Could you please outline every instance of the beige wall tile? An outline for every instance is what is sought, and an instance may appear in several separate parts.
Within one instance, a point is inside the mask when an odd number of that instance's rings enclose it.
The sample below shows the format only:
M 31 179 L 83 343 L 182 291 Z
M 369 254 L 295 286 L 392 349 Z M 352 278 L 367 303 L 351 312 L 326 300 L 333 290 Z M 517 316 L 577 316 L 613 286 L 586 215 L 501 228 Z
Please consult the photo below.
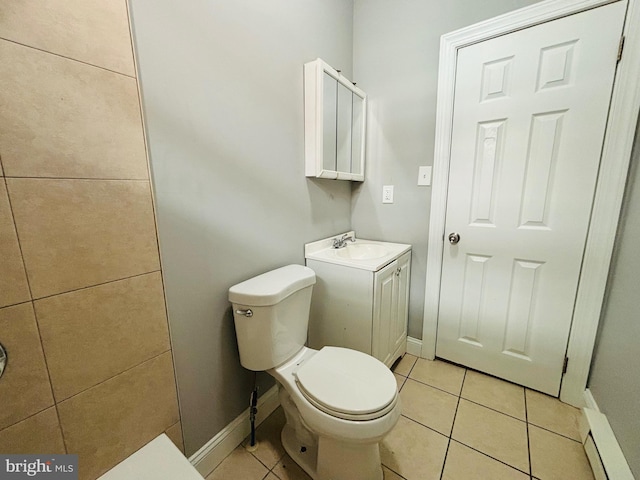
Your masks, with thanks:
M 131 276 L 159 270 L 159 263 L 156 235 L 149 183 L 145 181 L 58 180 L 46 179 L 8 179 L 7 183 L 33 297 L 38 298 Z
M 432 361 L 419 358 L 409 374 L 409 378 L 413 379 L 456 395 L 460 394 L 465 373 L 465 368 L 438 360 Z
M 383 466 L 383 480 L 403 480 L 403 478 L 398 475 L 394 472 L 386 467 Z
M 461 396 L 467 399 L 512 416 L 526 421 L 524 391 L 523 387 L 494 377 L 470 370 L 468 370 L 465 377 Z
M 0 451 L 4 454 L 65 454 L 65 449 L 55 407 L 51 407 L 12 426 L 0 431 Z
M 30 300 L 30 295 L 20 249 L 7 194 L 6 186 L 4 180 L 0 180 L 0 293 L 0 307 L 23 302 Z
M 567 404 L 562 403 L 560 400 L 538 392 L 526 389 L 526 393 L 528 420 L 530 423 L 573 439 L 579 441 L 581 440 L 579 430 L 579 419 L 582 411 Z
M 438 479 L 443 466 L 448 442 L 448 438 L 414 422 L 402 416 L 395 427 L 381 442 L 380 449 L 382 464 L 409 480 Z
M 451 441 L 447 454 L 447 457 L 443 473 L 442 480 L 528 480 L 530 476 L 486 456 L 455 441 Z
M 3 66 L 0 82 L 0 152 L 6 176 L 36 177 L 144 179 L 148 178 L 146 156 L 136 83 L 135 79 L 9 42 L 0 39 L 0 62 Z
M 483 453 L 525 472 L 529 471 L 528 441 L 526 423 L 511 417 L 465 400 L 461 399 L 458 408 L 453 429 L 452 438 Z
M 532 474 L 537 477 L 546 480 L 594 480 L 593 474 L 582 444 L 548 431 L 529 425 Z
M 170 352 L 167 352 L 111 379 L 58 404 L 59 415 L 63 433 L 69 453 L 77 453 L 79 457 L 81 479 L 93 479 L 106 471 L 173 425 L 179 420 L 173 368 Z
M 34 303 L 42 340 L 56 400 L 60 401 L 84 390 L 170 349 L 169 335 L 164 302 L 162 279 L 159 271 L 150 274 L 134 277 L 39 300 Z
M 133 59 L 125 0 L 66 0 L 62 2 L 54 0 L 41 0 L 37 2 L 13 1 L 3 2 L 0 18 L 0 30 L 5 38 L 54 53 L 130 75 L 134 75 Z
M 181 421 L 177 423 L 167 429 L 165 433 L 178 449 L 184 454 L 185 450 L 184 448 L 184 444 Z
M 0 309 L 0 341 L 6 349 L 8 358 L 6 367 L 0 383 L 0 429 L 7 427 L 53 405 L 53 398 L 32 305 L 30 302 Z
M 453 422 L 458 403 L 458 397 L 440 390 L 410 379 L 407 379 L 400 393 L 402 404 L 402 413 L 406 416 L 449 437 L 453 426 Z

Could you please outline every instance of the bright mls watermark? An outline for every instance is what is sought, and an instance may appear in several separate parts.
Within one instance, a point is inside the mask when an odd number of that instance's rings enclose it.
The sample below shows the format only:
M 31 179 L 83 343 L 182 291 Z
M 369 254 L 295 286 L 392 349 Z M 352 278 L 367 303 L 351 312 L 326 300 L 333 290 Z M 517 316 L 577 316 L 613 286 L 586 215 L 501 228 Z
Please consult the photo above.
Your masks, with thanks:
M 78 455 L 12 455 L 0 454 L 0 480 L 40 479 L 53 480 L 78 480 Z

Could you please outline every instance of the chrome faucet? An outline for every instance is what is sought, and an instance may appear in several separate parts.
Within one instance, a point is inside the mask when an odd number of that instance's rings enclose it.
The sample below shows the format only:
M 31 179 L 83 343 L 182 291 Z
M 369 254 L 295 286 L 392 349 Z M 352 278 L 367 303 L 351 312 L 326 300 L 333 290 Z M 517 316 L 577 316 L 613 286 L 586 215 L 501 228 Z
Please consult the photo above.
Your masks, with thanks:
M 351 242 L 355 242 L 356 240 L 354 236 L 352 235 L 344 234 L 339 238 L 337 237 L 333 239 L 333 248 L 336 249 L 342 248 L 346 247 L 346 242 L 347 240 L 351 240 Z

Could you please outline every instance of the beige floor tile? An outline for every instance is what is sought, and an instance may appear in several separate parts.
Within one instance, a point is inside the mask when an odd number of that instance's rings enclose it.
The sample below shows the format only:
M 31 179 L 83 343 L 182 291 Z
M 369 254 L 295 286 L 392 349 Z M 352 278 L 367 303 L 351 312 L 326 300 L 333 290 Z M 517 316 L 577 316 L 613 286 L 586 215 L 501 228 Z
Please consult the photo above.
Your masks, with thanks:
M 432 361 L 419 358 L 408 377 L 459 396 L 461 390 L 465 372 L 464 368 L 445 362 L 438 360 Z
M 260 424 L 256 430 L 256 439 L 258 442 L 258 449 L 251 453 L 271 470 L 283 456 L 285 452 L 281 442 L 281 433 L 286 421 L 282 407 L 279 407 Z M 250 439 L 248 438 L 242 443 L 245 448 L 249 445 Z
M 394 373 L 405 377 L 409 375 L 409 373 L 414 366 L 418 358 L 416 356 L 409 354 L 405 354 L 400 361 L 396 363 L 393 369 Z
M 241 446 L 239 446 L 226 458 L 220 464 L 210 475 L 206 477 L 206 480 L 229 480 L 233 479 L 252 480 L 261 480 L 268 474 L 268 469 Z
M 41 411 L 54 404 L 52 393 L 32 304 L 30 302 L 0 309 L 0 341 L 6 349 L 8 358 L 6 368 L 0 383 L 0 429 L 7 427 Z
M 458 397 L 440 390 L 421 383 L 411 379 L 407 379 L 401 391 L 400 395 L 402 402 L 402 414 L 407 417 L 431 428 L 447 436 L 450 436 L 458 401 Z
M 593 474 L 582 444 L 564 437 L 530 425 L 529 431 L 532 471 L 533 475 L 544 480 L 593 480 Z
M 4 179 L 0 179 L 0 260 L 0 303 L 0 307 L 19 303 L 27 301 L 31 299 L 24 266 L 8 197 Z
M 30 2 L 5 2 L 0 17 L 0 28 L 3 37 L 33 47 L 130 75 L 134 75 L 133 60 L 126 6 L 126 2 L 93 0 L 66 0 L 62 2 L 54 0 L 41 0 L 36 3 Z
M 177 399 L 171 353 L 167 352 L 58 404 L 59 419 L 69 453 L 78 453 L 80 460 L 80 478 L 96 478 L 173 425 L 179 420 Z
M 403 478 L 402 477 L 391 470 L 384 466 L 383 467 L 383 480 L 403 480 Z
M 68 180 L 7 178 L 8 188 L 33 297 L 38 298 L 137 275 L 159 270 L 159 259 L 149 182 L 145 181 Z
M 573 439 L 580 441 L 579 426 L 580 410 L 562 402 L 558 399 L 538 392 L 526 389 L 526 396 L 528 420 L 530 423 Z
M 452 438 L 464 444 L 518 469 L 524 472 L 529 472 L 529 467 L 527 433 L 526 423 L 461 398 L 456 417 L 453 430 Z
M 382 462 L 385 466 L 409 480 L 417 480 L 438 479 L 442 469 L 446 452 L 448 441 L 446 437 L 428 428 L 418 424 L 402 416 L 396 426 L 382 441 L 380 446 Z
M 282 480 L 312 480 L 310 476 L 286 454 L 285 454 L 272 471 L 274 473 Z
M 60 401 L 106 380 L 170 349 L 161 273 L 155 272 L 150 274 L 138 276 L 39 300 L 34 303 L 56 401 Z M 118 345 L 115 356 L 113 345 Z
M 461 397 L 462 397 L 512 416 L 526 421 L 524 393 L 524 388 L 506 381 L 474 371 L 468 370 L 465 377 Z
M 265 478 L 264 480 L 282 480 L 273 473 L 271 471 Z
M 529 479 L 529 475 L 519 471 L 463 445 L 455 441 L 451 441 L 448 451 L 443 474 L 442 480 L 525 480 Z
M 56 411 L 53 406 L 12 426 L 0 431 L 0 451 L 4 454 L 62 454 L 66 453 Z
M 5 176 L 34 177 L 136 179 L 148 179 L 148 170 L 136 80 L 122 75 L 6 41 L 0 41 L 0 61 L 4 67 L 0 79 L 0 143 Z
M 394 373 L 397 383 L 398 391 L 401 391 L 401 389 L 405 382 L 407 378 L 398 374 Z

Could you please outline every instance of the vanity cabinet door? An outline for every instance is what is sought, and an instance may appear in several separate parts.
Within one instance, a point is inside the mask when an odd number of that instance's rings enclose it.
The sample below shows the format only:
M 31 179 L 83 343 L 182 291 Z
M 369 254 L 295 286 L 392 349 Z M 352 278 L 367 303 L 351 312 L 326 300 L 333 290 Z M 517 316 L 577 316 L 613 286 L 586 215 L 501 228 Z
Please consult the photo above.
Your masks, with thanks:
M 372 332 L 372 355 L 390 367 L 394 361 L 406 352 L 410 266 L 410 251 L 375 274 L 374 281 L 374 306 Z
M 372 356 L 389 365 L 393 352 L 391 348 L 393 342 L 392 335 L 393 325 L 396 323 L 395 318 L 397 315 L 397 285 L 396 274 L 398 263 L 394 261 L 376 273 L 374 279 L 374 301 L 372 335 Z
M 396 299 L 396 312 L 392 319 L 393 323 L 391 327 L 391 344 L 390 348 L 392 357 L 390 362 L 394 362 L 398 357 L 406 353 L 408 316 L 409 294 L 410 275 L 411 253 L 407 252 L 397 260 L 396 277 Z

